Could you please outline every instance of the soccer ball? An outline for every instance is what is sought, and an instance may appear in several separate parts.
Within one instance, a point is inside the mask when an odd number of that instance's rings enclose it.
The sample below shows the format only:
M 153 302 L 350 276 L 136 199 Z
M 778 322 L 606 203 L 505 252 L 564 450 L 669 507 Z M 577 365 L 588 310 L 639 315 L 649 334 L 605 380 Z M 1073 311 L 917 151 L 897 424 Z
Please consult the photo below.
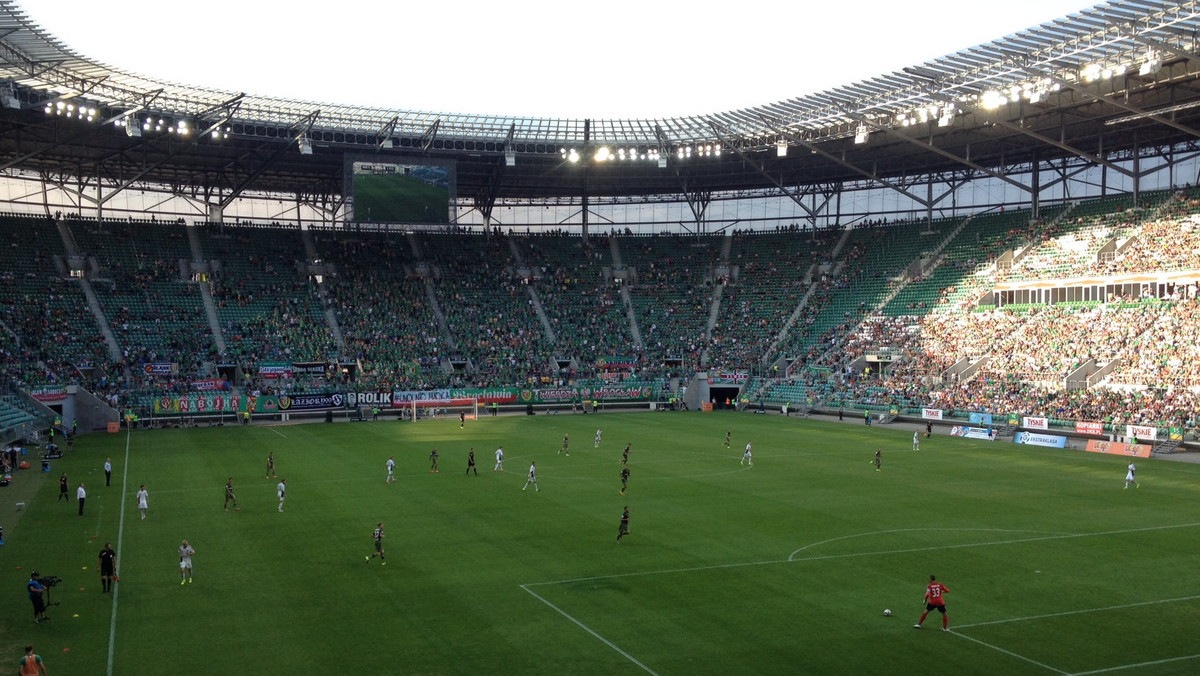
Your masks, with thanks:
M 892 615 L 892 611 L 889 609 L 885 609 L 883 612 L 884 616 L 889 617 Z

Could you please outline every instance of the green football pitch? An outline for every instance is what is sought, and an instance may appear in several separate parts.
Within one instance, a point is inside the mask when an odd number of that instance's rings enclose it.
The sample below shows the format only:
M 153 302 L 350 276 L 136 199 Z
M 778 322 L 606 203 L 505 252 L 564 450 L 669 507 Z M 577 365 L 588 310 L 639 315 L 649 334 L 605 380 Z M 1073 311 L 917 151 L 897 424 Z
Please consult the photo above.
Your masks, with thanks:
M 33 644 L 53 674 L 769 674 L 1178 674 L 1200 672 L 1200 593 L 1195 574 L 1200 546 L 1200 466 L 1157 460 L 1138 461 L 1141 487 L 1124 490 L 1125 458 L 935 436 L 913 452 L 909 428 L 828 423 L 771 415 L 678 412 L 483 418 L 477 421 L 439 420 L 207 428 L 85 435 L 48 473 L 25 470 L 0 498 L 41 481 L 0 551 L 5 612 L 0 617 L 0 665 Z M 60 577 L 47 622 L 34 623 L 23 585 L 32 570 Z M 951 632 L 943 632 L 936 612 L 915 632 L 930 573 L 947 586 Z M 96 556 L 106 541 L 118 548 L 120 581 L 112 594 L 101 593 Z M 196 549 L 194 583 L 180 585 L 177 548 L 184 538 Z M 270 451 L 289 490 L 282 514 L 264 462 Z M 387 565 L 372 557 L 372 529 L 385 522 Z M 620 496 L 619 459 L 625 443 L 631 443 L 629 491 Z M 233 476 L 240 510 L 223 511 L 223 486 Z M 143 482 L 150 494 L 148 519 L 140 520 L 134 495 Z M 78 516 L 73 486 L 83 480 L 89 491 L 84 517 Z M 539 467 L 540 492 L 522 489 L 531 460 Z M 618 519 L 629 505 L 632 533 L 617 544 Z M 61 471 L 71 480 L 71 501 L 56 502 Z M 470 447 L 477 452 L 478 476 L 463 476 Z M 754 467 L 740 465 L 742 447 L 753 441 Z M 385 461 L 395 455 L 397 482 L 386 483 Z M 113 486 L 104 487 L 104 458 L 114 462 Z M 504 472 L 493 472 L 495 448 L 505 448 Z M 440 450 L 440 473 L 428 471 L 432 447 Z M 564 433 L 570 435 L 570 457 L 559 453 Z M 876 447 L 883 450 L 881 472 L 871 461 Z M 11 498 L 0 513 L 15 518 Z

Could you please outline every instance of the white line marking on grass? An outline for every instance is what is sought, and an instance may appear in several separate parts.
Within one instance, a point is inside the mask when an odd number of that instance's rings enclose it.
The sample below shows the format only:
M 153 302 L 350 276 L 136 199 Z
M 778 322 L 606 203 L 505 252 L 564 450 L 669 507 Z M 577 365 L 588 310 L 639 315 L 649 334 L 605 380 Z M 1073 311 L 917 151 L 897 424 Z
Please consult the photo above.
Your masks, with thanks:
M 267 427 L 267 429 L 284 438 L 288 438 L 287 435 L 286 435 L 281 432 L 277 431 L 273 426 L 271 427 Z
M 1034 616 L 1017 617 L 1007 619 L 981 622 L 957 626 L 956 629 L 964 629 L 995 625 L 1018 622 L 1030 621 L 1043 619 L 1123 609 L 1161 604 L 1200 600 L 1200 595 L 1181 597 L 1094 608 L 1060 612 Z
M 521 585 L 522 589 L 606 645 L 646 672 L 655 676 L 659 676 L 656 672 L 604 637 L 542 596 L 529 589 L 527 585 Z
M 1001 545 L 1063 539 L 1092 537 L 1184 528 L 1189 528 L 1200 526 L 1200 522 L 1192 523 L 1117 530 L 1090 533 L 1066 534 L 979 543 L 971 543 L 912 548 L 897 550 L 888 550 L 801 558 L 797 559 L 793 558 L 795 554 L 804 550 L 800 548 L 788 556 L 788 561 L 821 560 L 885 554 L 895 554 Z
M 792 560 L 799 553 L 811 548 L 842 540 L 888 534 L 908 532 L 995 532 L 1018 533 L 1039 533 L 1063 536 L 1072 536 L 1078 534 L 1072 533 L 1045 531 L 1037 531 L 1021 529 L 966 528 L 913 528 L 909 529 L 897 529 L 855 534 L 837 537 L 810 544 L 793 551 L 787 559 Z
M 960 633 L 956 630 L 951 632 L 955 635 L 991 649 L 1056 673 L 1065 675 L 1069 673 L 1058 669 L 1013 652 Z
M 787 563 L 787 560 L 774 560 L 719 564 L 695 567 L 611 574 L 569 579 L 530 583 L 521 586 L 522 588 L 540 586 L 564 584 L 569 584 L 592 581 L 665 574 L 683 573 L 722 569 Z
M 711 472 L 686 475 L 659 476 L 641 477 L 637 481 L 674 480 L 681 479 L 702 478 L 727 475 L 752 469 L 752 467 L 745 466 L 737 468 Z M 554 471 L 542 472 L 539 467 L 539 476 L 543 475 L 553 479 L 576 480 L 608 481 L 608 477 L 557 475 L 552 472 Z M 637 463 L 643 465 L 647 463 Z
M 1101 669 L 1083 672 L 1076 672 L 1069 676 L 1087 676 L 1095 674 L 1108 673 L 1144 667 L 1149 666 L 1153 666 L 1175 662 L 1190 660 L 1200 659 L 1200 654 L 1191 655 L 1144 662 Z
M 122 560 L 122 551 L 124 519 L 124 508 L 127 487 L 132 428 L 127 425 L 127 438 L 122 472 L 121 495 L 119 510 L 119 520 L 117 544 L 117 561 Z M 107 660 L 107 676 L 112 676 L 113 672 L 115 652 L 115 636 L 118 606 L 119 582 L 112 586 L 112 609 L 111 613 Z
M 867 556 L 872 556 L 1002 545 L 1016 543 L 1120 534 L 1195 527 L 1200 526 L 1200 522 L 1109 531 L 1092 533 L 1055 535 L 1044 537 L 962 544 L 849 553 L 807 557 L 707 565 L 695 567 L 632 572 L 530 583 L 521 586 L 528 587 L 574 583 L 630 577 L 681 573 L 797 562 L 831 560 Z M 972 530 L 970 529 L 949 529 L 953 530 Z

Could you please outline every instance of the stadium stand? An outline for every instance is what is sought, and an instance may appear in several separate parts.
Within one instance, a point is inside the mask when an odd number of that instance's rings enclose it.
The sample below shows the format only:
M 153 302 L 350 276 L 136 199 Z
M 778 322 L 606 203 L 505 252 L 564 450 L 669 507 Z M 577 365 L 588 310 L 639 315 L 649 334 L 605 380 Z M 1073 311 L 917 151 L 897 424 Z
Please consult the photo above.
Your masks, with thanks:
M 1136 207 L 1127 195 L 1043 209 L 1036 220 L 1027 209 L 928 222 L 875 223 L 842 231 L 591 237 L 470 233 L 314 231 L 278 226 L 200 225 L 193 243 L 185 227 L 175 223 L 69 220 L 0 217 L 0 236 L 4 242 L 3 373 L 27 385 L 89 381 L 84 372 L 131 372 L 122 390 L 186 389 L 188 380 L 205 376 L 214 362 L 233 362 L 251 376 L 242 384 L 249 390 L 308 390 L 349 384 L 331 365 L 355 363 L 357 387 L 412 389 L 606 383 L 615 379 L 661 387 L 668 378 L 684 381 L 704 366 L 755 373 L 743 392 L 771 403 L 878 411 L 936 406 L 952 411 L 998 411 L 1046 415 L 1058 422 L 1094 418 L 1111 427 L 1131 423 L 1196 428 L 1200 356 L 1194 339 L 1200 283 L 1145 286 L 1143 292 L 1092 301 L 996 304 L 991 288 L 1008 280 L 1065 280 L 1087 275 L 1200 270 L 1199 200 L 1195 189 L 1144 195 Z M 277 362 L 327 362 L 331 370 L 281 383 L 255 379 L 256 367 Z M 227 354 L 219 354 L 191 261 L 210 264 L 212 296 Z M 177 377 L 136 377 L 139 365 L 164 361 L 179 364 Z M 110 360 L 100 318 L 111 328 L 121 359 Z M 100 317 L 90 311 L 79 276 L 94 288 Z M 304 269 L 313 262 L 326 266 L 320 283 Z M 868 367 L 865 356 L 886 353 L 893 361 Z M 107 396 L 115 385 L 110 381 L 85 383 Z M 791 366 L 780 378 L 774 368 L 777 358 Z

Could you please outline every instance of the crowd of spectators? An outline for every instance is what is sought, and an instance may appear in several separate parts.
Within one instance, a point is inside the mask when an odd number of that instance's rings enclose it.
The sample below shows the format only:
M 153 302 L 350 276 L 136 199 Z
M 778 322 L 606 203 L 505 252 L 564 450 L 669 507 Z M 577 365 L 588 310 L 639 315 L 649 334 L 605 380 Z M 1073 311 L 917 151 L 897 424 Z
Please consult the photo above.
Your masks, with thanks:
M 752 369 L 773 344 L 804 294 L 812 292 L 777 352 L 797 356 L 798 377 L 831 398 L 1135 422 L 1194 422 L 1199 384 L 1200 349 L 1194 336 L 1200 308 L 1193 294 L 1143 302 L 1071 304 L 969 311 L 975 291 L 962 295 L 963 284 L 986 285 L 978 274 L 946 286 L 935 312 L 877 318 L 875 308 L 923 243 L 910 241 L 920 223 L 851 231 L 841 252 L 830 256 L 842 231 L 735 234 L 729 260 L 722 260 L 723 237 L 517 235 L 482 236 L 476 233 L 319 235 L 317 248 L 335 271 L 320 286 L 299 271 L 304 248 L 293 229 L 209 233 L 203 241 L 206 256 L 221 265 L 210 283 L 227 352 L 218 356 L 195 285 L 182 278 L 177 255 L 140 251 L 126 257 L 117 246 L 93 283 L 121 350 L 122 363 L 114 365 L 76 286 L 57 277 L 49 248 L 35 247 L 25 261 L 0 274 L 6 337 L 0 341 L 0 369 L 27 384 L 78 380 L 81 364 L 108 375 L 129 367 L 135 387 L 185 392 L 205 361 L 235 361 L 253 377 L 257 365 L 273 362 L 357 362 L 355 386 L 381 389 L 528 386 L 625 378 L 648 380 L 688 375 L 701 367 Z M 1200 269 L 1200 202 L 1183 192 L 1160 208 L 1053 222 L 1034 231 L 1035 248 L 1021 267 L 1079 269 L 1101 243 L 1129 236 L 1115 262 L 1161 258 L 1167 266 Z M 995 218 L 995 234 L 945 261 L 953 269 L 976 271 L 1012 240 L 1014 224 Z M 1115 365 L 1098 388 L 1064 387 L 1064 380 L 1087 363 Z M 847 367 L 868 351 L 888 348 L 897 359 L 879 372 L 866 373 Z M 347 384 L 336 367 L 327 373 L 299 376 L 282 385 L 290 389 Z M 179 363 L 178 376 L 139 375 L 137 365 L 164 361 Z M 941 376 L 962 359 L 985 360 L 975 373 L 958 380 Z M 112 378 L 97 387 L 107 396 L 122 385 Z M 342 343 L 324 314 L 332 309 Z M 706 324 L 719 296 L 711 336 Z M 622 264 L 634 275 L 612 275 Z M 936 271 L 914 283 L 938 280 Z M 634 340 L 633 316 L 642 341 Z

